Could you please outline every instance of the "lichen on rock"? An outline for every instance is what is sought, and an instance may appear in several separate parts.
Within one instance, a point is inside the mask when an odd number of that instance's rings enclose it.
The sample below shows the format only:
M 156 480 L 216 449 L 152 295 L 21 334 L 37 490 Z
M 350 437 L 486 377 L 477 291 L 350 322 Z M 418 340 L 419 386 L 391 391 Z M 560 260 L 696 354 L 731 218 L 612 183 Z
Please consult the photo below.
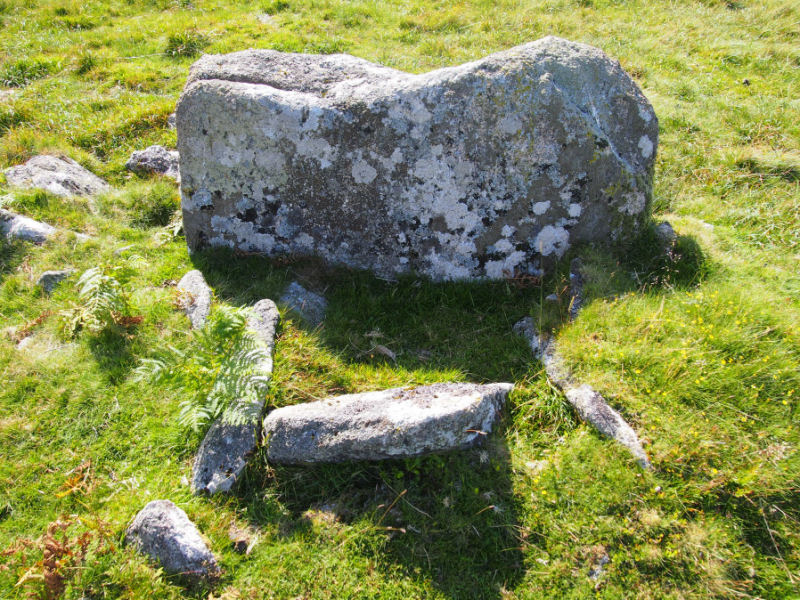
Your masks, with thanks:
M 594 47 L 549 37 L 462 65 L 415 76 L 346 55 L 315 56 L 256 50 L 202 57 L 195 65 L 176 109 L 185 229 L 189 247 L 224 246 L 269 254 L 316 255 L 332 263 L 371 270 L 385 277 L 413 271 L 437 280 L 502 277 L 537 272 L 579 242 L 612 243 L 629 237 L 647 220 L 659 127 L 651 105 L 619 64 Z

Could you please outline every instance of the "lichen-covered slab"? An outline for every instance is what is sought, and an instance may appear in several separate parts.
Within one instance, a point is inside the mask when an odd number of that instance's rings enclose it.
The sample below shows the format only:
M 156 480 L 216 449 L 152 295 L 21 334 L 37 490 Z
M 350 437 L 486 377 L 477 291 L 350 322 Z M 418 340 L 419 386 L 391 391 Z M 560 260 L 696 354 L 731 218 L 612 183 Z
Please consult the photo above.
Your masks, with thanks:
M 619 64 L 594 47 L 549 37 L 463 65 L 414 76 L 346 55 L 315 56 L 256 50 L 202 57 L 195 65 L 176 109 L 185 229 L 189 247 L 224 246 L 270 254 L 318 255 L 330 262 L 372 270 L 385 277 L 414 270 L 435 279 L 492 278 L 537 270 L 542 257 L 558 258 L 575 242 L 607 242 L 628 237 L 645 220 L 650 202 L 658 127 L 653 108 Z
M 109 190 L 110 186 L 106 182 L 71 159 L 47 155 L 39 155 L 31 158 L 24 164 L 6 169 L 5 174 L 8 184 L 13 187 L 26 188 L 38 188 L 46 190 L 55 195 L 64 197 L 93 195 Z
M 212 291 L 206 282 L 202 273 L 198 270 L 193 270 L 186 273 L 177 284 L 177 289 L 179 294 L 178 303 L 187 315 L 190 320 L 193 329 L 201 328 L 205 323 L 210 313 L 212 297 Z
M 469 447 L 477 443 L 490 431 L 513 385 L 506 383 L 482 385 L 463 383 L 444 383 L 410 389 L 402 388 L 348 395 L 276 409 L 267 416 L 263 425 L 269 460 L 276 463 L 297 464 L 402 458 Z

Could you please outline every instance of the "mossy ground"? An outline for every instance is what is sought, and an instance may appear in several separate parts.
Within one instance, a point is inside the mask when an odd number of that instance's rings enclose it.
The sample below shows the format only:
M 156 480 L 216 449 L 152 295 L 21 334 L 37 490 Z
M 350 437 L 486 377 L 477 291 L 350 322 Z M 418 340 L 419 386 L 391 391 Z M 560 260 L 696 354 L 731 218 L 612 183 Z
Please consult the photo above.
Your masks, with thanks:
M 35 332 L 36 351 L 19 351 L 10 337 L 0 339 L 0 551 L 0 597 L 21 598 L 58 585 L 44 580 L 41 547 L 25 547 L 59 518 L 74 519 L 60 553 L 65 598 L 387 598 L 800 597 L 800 372 L 800 7 L 789 1 L 514 0 L 465 2 L 289 0 L 267 2 L 0 0 L 0 168 L 44 151 L 68 154 L 110 181 L 119 190 L 95 200 L 63 200 L 44 194 L 0 189 L 10 209 L 94 237 L 86 244 L 67 234 L 41 247 L 14 242 L 0 245 L 0 311 L 3 326 Z M 565 305 L 555 309 L 541 299 L 565 288 L 564 266 L 541 286 L 379 281 L 369 275 L 215 252 L 193 257 L 160 226 L 178 194 L 167 182 L 131 176 L 122 166 L 132 151 L 154 143 L 175 144 L 175 133 L 166 126 L 190 64 L 200 52 L 224 52 L 253 47 L 312 52 L 346 52 L 415 73 L 468 60 L 549 34 L 587 42 L 618 58 L 654 104 L 661 127 L 655 198 L 656 213 L 674 222 L 684 256 L 677 270 L 651 258 L 651 244 L 642 243 L 623 260 L 588 252 L 588 304 L 575 323 L 562 326 Z M 194 265 L 203 270 L 221 302 L 239 305 L 278 295 L 293 277 L 326 288 L 331 308 L 324 328 L 312 331 L 284 312 L 269 406 L 382 387 L 451 380 L 516 382 L 501 428 L 475 451 L 403 462 L 275 469 L 257 456 L 233 498 L 193 498 L 184 482 L 199 439 L 176 425 L 178 394 L 131 380 L 139 359 L 166 345 L 189 346 L 188 322 L 173 307 L 173 282 Z M 208 538 L 225 571 L 213 590 L 184 587 L 120 544 L 125 525 L 147 501 L 168 497 L 183 507 Z M 603 392 L 643 437 L 655 470 L 642 473 L 624 450 L 579 422 L 510 326 L 525 314 L 557 327 L 563 352 L 580 376 Z M 46 269 L 120 263 L 113 251 L 126 246 L 145 260 L 128 286 L 141 324 L 69 341 L 59 331 L 58 314 L 78 298 L 73 277 L 47 297 L 33 283 Z M 258 540 L 249 556 L 235 554 L 227 535 L 231 523 L 251 527 Z M 84 559 L 63 559 L 83 530 L 94 536 Z M 396 363 L 374 349 L 379 343 L 397 354 Z M 589 575 L 606 554 L 610 560 L 595 579 Z

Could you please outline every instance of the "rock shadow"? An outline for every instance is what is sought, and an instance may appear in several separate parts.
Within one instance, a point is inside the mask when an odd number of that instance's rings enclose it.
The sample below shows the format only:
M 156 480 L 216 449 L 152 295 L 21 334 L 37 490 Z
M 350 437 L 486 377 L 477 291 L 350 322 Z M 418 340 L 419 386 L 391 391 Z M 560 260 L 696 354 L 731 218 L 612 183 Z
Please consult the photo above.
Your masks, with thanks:
M 409 459 L 292 467 L 267 465 L 263 453 L 252 462 L 238 487 L 238 500 L 253 527 L 260 528 L 278 525 L 278 537 L 287 541 L 302 541 L 312 545 L 317 537 L 327 538 L 331 529 L 339 529 L 340 552 L 356 554 L 369 560 L 388 577 L 396 577 L 398 564 L 406 577 L 423 581 L 453 599 L 466 598 L 489 599 L 501 598 L 504 589 L 514 587 L 524 575 L 522 545 L 519 539 L 518 501 L 513 489 L 513 474 L 505 441 L 505 426 L 501 424 L 483 444 L 471 449 Z M 264 500 L 265 488 L 273 490 L 272 505 Z

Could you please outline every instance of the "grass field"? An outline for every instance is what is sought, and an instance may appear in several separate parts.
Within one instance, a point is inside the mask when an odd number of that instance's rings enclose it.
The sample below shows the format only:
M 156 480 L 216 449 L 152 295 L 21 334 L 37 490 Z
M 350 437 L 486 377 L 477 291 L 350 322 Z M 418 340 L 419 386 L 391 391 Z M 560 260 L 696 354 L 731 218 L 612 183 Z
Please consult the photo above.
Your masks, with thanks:
M 40 247 L 0 241 L 0 410 L 0 598 L 490 598 L 800 598 L 800 6 L 789 0 L 531 0 L 465 1 L 203 0 L 0 0 L 0 167 L 15 165 L 42 151 L 69 155 L 112 183 L 116 190 L 90 201 L 8 189 L 0 175 L 3 207 L 93 237 L 84 244 L 68 233 Z M 541 299 L 554 291 L 564 296 L 565 264 L 540 286 L 378 280 L 366 274 L 322 269 L 313 264 L 210 252 L 193 256 L 164 226 L 178 205 L 177 187 L 169 181 L 134 177 L 123 168 L 131 152 L 157 142 L 174 147 L 176 134 L 166 123 L 196 56 L 254 47 L 320 53 L 344 52 L 415 73 L 476 58 L 549 34 L 593 44 L 621 61 L 655 107 L 661 127 L 654 202 L 656 216 L 673 222 L 685 254 L 678 273 L 634 248 L 623 261 L 599 252 L 587 254 L 587 306 L 572 324 Z M 177 424 L 179 393 L 133 380 L 138 361 L 169 345 L 188 350 L 193 341 L 170 284 L 195 267 L 203 270 L 220 304 L 242 306 L 265 297 L 276 299 L 292 278 L 325 291 L 331 305 L 324 328 L 312 330 L 284 311 L 268 405 L 274 407 L 340 393 L 441 381 L 510 381 L 517 384 L 501 426 L 481 449 L 408 461 L 278 469 L 257 455 L 233 497 L 194 498 L 185 482 L 200 437 Z M 148 501 L 167 497 L 187 510 L 219 558 L 225 574 L 213 588 L 188 588 L 121 544 L 126 524 Z M 555 326 L 563 353 L 580 377 L 600 390 L 639 432 L 655 468 L 645 473 L 622 448 L 580 422 L 511 326 L 527 314 Z M 77 304 L 76 274 L 48 297 L 34 283 L 46 269 L 127 265 L 133 271 L 125 283 L 135 324 L 69 337 L 62 332 L 59 314 Z M 250 555 L 236 554 L 227 535 L 232 523 L 258 537 Z M 16 349 L 15 341 L 28 331 L 37 336 L 29 350 Z M 372 349 L 377 342 L 397 353 L 396 363 Z

